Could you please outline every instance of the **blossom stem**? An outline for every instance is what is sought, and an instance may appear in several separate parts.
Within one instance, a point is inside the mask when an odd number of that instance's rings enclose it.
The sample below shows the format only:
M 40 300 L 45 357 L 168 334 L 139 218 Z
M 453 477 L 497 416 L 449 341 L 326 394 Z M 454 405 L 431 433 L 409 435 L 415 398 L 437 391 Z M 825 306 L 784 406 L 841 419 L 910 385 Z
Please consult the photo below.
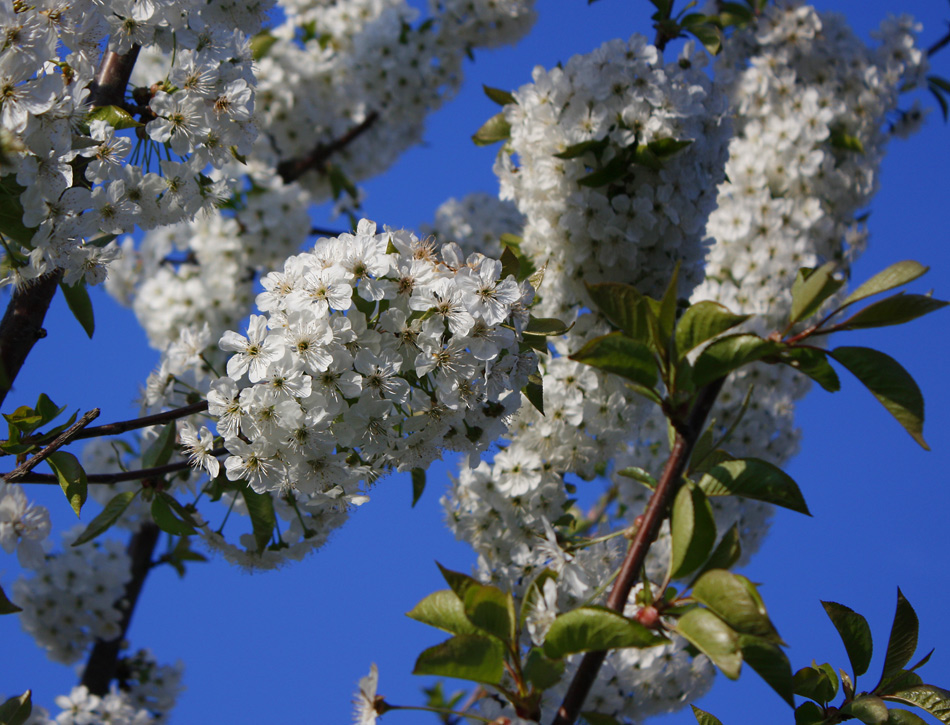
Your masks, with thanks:
M 16 480 L 27 473 L 51 454 L 75 438 L 78 433 L 100 414 L 100 408 L 95 408 L 83 415 L 75 424 L 55 438 L 52 442 L 8 474 L 4 475 L 3 479 L 8 483 Z
M 655 539 L 677 490 L 694 445 L 701 433 L 707 417 L 723 385 L 725 378 L 720 378 L 701 389 L 686 419 L 672 421 L 676 434 L 673 446 L 655 491 L 648 502 L 641 525 L 629 548 L 618 577 L 605 605 L 615 611 L 622 612 L 640 572 L 650 547 Z M 594 651 L 585 654 L 551 725 L 571 725 L 575 722 L 606 655 L 607 651 Z
M 126 585 L 123 597 L 114 605 L 122 614 L 119 624 L 120 634 L 110 641 L 97 640 L 90 654 L 80 682 L 94 695 L 101 696 L 108 694 L 110 684 L 115 676 L 120 652 L 131 622 L 131 618 L 146 577 L 152 565 L 152 556 L 161 530 L 154 523 L 145 522 L 131 538 L 127 550 L 131 560 L 131 577 Z

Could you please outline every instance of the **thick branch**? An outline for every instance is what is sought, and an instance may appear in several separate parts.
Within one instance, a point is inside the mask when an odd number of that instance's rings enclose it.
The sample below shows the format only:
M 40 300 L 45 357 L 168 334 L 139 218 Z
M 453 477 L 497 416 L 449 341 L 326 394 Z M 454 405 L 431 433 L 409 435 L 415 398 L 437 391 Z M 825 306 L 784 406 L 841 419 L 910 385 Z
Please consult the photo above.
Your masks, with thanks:
M 49 444 L 11 472 L 2 477 L 7 482 L 11 482 L 20 478 L 53 453 L 76 437 L 78 433 L 100 414 L 100 410 L 95 408 L 82 416 L 75 424 L 58 436 Z
M 187 460 L 156 467 L 112 473 L 87 474 L 87 483 L 96 484 L 108 484 L 152 478 L 159 478 L 167 474 L 176 472 L 190 468 L 191 464 Z M 58 485 L 59 481 L 55 475 L 29 472 L 17 478 L 20 483 L 53 484 Z M 226 448 L 221 447 L 211 450 L 209 454 L 215 457 L 229 453 Z M 1 479 L 11 474 L 0 474 Z
M 0 325 L 0 405 L 4 401 L 34 344 L 47 335 L 42 324 L 62 276 L 62 270 L 55 270 L 14 291 L 11 299 Z
M 89 85 L 90 91 L 90 102 L 93 107 L 115 105 L 120 106 L 124 105 L 125 92 L 140 50 L 140 45 L 133 45 L 128 53 L 119 54 L 107 49 L 100 60 L 93 82 Z
M 146 577 L 151 567 L 153 552 L 159 536 L 159 528 L 153 523 L 147 522 L 132 536 L 127 551 L 131 559 L 131 577 L 126 586 L 123 598 L 114 605 L 123 613 L 120 622 L 120 635 L 109 641 L 97 640 L 90 654 L 80 683 L 87 687 L 92 694 L 103 696 L 109 692 L 109 686 L 115 675 L 120 652 L 131 622 L 131 618 Z
M 335 153 L 343 149 L 365 132 L 374 124 L 379 117 L 378 113 L 374 111 L 367 116 L 365 120 L 341 137 L 327 144 L 319 144 L 307 155 L 301 158 L 282 161 L 277 166 L 277 171 L 285 183 L 290 183 L 298 179 L 306 172 L 310 170 L 322 170 L 330 157 Z
M 700 436 L 706 419 L 722 387 L 724 378 L 712 383 L 701 390 L 686 421 L 678 425 L 674 444 L 655 491 L 649 501 L 640 526 L 631 544 L 607 602 L 607 607 L 615 611 L 622 612 L 640 572 L 650 547 L 657 535 L 674 497 L 696 441 Z M 552 725 L 574 725 L 593 683 L 606 656 L 607 651 L 598 651 L 585 654 L 553 721 Z

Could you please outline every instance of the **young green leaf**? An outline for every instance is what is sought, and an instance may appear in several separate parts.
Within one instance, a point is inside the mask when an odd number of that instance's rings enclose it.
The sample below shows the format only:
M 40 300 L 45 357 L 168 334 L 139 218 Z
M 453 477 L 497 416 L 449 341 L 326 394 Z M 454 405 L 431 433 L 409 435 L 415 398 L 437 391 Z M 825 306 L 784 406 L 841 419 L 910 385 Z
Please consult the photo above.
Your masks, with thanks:
M 722 725 L 721 721 L 711 714 L 700 709 L 693 705 L 691 705 L 692 711 L 699 725 Z
M 707 609 L 697 608 L 689 611 L 677 620 L 674 630 L 706 655 L 729 679 L 737 679 L 740 673 L 742 661 L 738 635 L 728 625 Z
M 510 125 L 506 119 L 504 113 L 500 112 L 486 121 L 472 137 L 473 142 L 479 146 L 484 146 L 493 144 L 499 141 L 505 141 L 509 139 L 511 130 Z
M 85 120 L 88 124 L 96 120 L 104 120 L 116 130 L 121 130 L 140 127 L 145 125 L 134 118 L 134 117 L 121 107 L 113 105 L 97 107 L 88 113 Z
M 741 555 L 741 549 L 740 536 L 737 523 L 733 524 L 720 539 L 713 552 L 698 572 L 698 577 L 714 569 L 721 569 L 728 570 L 738 561 Z
M 626 159 L 625 155 L 621 154 L 613 158 L 602 167 L 578 179 L 576 183 L 581 186 L 596 188 L 615 182 L 625 177 L 630 171 L 630 162 Z
M 710 344 L 696 359 L 693 369 L 693 382 L 696 388 L 704 386 L 746 364 L 777 353 L 779 349 L 776 343 L 751 333 L 739 333 L 719 338 Z
M 855 679 L 866 672 L 871 660 L 873 648 L 872 636 L 869 625 L 864 617 L 845 606 L 834 602 L 822 601 L 822 605 L 838 632 L 843 642 L 850 661 Z
M 496 638 L 480 635 L 464 634 L 455 636 L 440 644 L 425 650 L 418 656 L 412 674 L 451 677 L 492 685 L 500 684 L 504 673 L 504 645 Z
M 619 283 L 600 283 L 587 286 L 587 290 L 593 302 L 610 322 L 630 337 L 642 343 L 649 343 L 651 338 L 649 318 L 653 315 L 647 299 L 632 286 Z
M 739 634 L 739 644 L 743 661 L 748 664 L 751 668 L 791 706 L 794 707 L 793 677 L 790 662 L 784 652 L 779 645 L 770 639 L 748 634 Z
M 619 332 L 615 332 L 589 340 L 579 351 L 570 356 L 570 359 L 590 365 L 606 372 L 612 372 L 650 389 L 656 384 L 658 371 L 656 361 L 648 346 Z
M 28 690 L 20 696 L 10 698 L 0 705 L 0 722 L 3 725 L 24 725 L 27 721 L 32 713 L 31 690 Z
M 795 725 L 819 725 L 825 722 L 825 718 L 823 709 L 813 702 L 805 702 L 795 710 Z
M 942 308 L 950 304 L 945 301 L 935 299 L 928 295 L 900 293 L 874 303 L 862 309 L 835 327 L 840 331 L 881 327 L 903 324 Z
M 658 484 L 655 478 L 642 468 L 636 467 L 628 467 L 621 470 L 617 471 L 617 475 L 633 479 L 643 484 L 652 490 L 655 490 Z
M 882 696 L 886 700 L 915 706 L 932 715 L 945 725 L 950 725 L 950 692 L 931 685 L 920 685 Z
M 465 615 L 474 626 L 506 642 L 512 641 L 516 630 L 516 623 L 513 599 L 510 593 L 502 592 L 499 588 L 484 584 L 467 575 L 444 568 L 437 562 L 443 576 L 462 603 Z
M 698 579 L 693 588 L 692 597 L 706 606 L 738 633 L 754 635 L 775 642 L 780 640 L 768 616 L 767 611 L 761 598 L 754 586 L 747 578 L 722 569 L 715 569 L 707 572 Z
M 84 281 L 81 280 L 72 285 L 60 284 L 68 307 L 91 340 L 95 327 L 93 308 Z
M 522 392 L 528 400 L 540 414 L 544 415 L 543 397 L 543 385 L 541 377 L 532 375 L 526 385 L 522 388 Z
M 22 609 L 9 600 L 1 586 L 0 589 L 0 615 L 13 614 L 22 611 Z
M 483 91 L 489 99 L 502 106 L 514 103 L 517 103 L 514 97 L 510 92 L 495 88 L 493 88 L 483 84 Z
M 144 468 L 150 468 L 158 466 L 162 466 L 168 463 L 175 448 L 175 443 L 177 430 L 175 422 L 170 422 L 161 429 L 158 436 L 148 447 L 143 454 L 142 459 L 142 464 Z
M 552 659 L 558 659 L 577 652 L 598 651 L 628 647 L 648 647 L 666 643 L 668 639 L 657 634 L 640 624 L 606 608 L 587 606 L 568 611 L 557 616 L 546 635 L 543 649 L 546 656 Z
M 886 725 L 889 718 L 887 706 L 881 698 L 871 695 L 859 695 L 853 700 L 845 704 L 839 711 L 844 715 L 848 715 L 859 720 L 866 725 Z
M 133 499 L 140 493 L 141 488 L 134 491 L 126 491 L 115 495 L 106 505 L 101 513 L 93 519 L 80 536 L 72 543 L 73 547 L 83 544 L 95 538 L 110 528 L 121 516 L 128 507 Z
M 272 498 L 269 493 L 257 493 L 247 484 L 240 489 L 252 524 L 253 535 L 257 546 L 257 554 L 262 553 L 272 538 L 276 524 L 276 517 Z
M 545 656 L 540 648 L 535 648 L 530 649 L 523 668 L 523 673 L 526 679 L 536 687 L 541 690 L 549 689 L 559 682 L 565 668 L 564 660 L 553 660 Z
M 844 279 L 836 279 L 833 274 L 837 266 L 835 262 L 829 262 L 816 269 L 800 269 L 792 287 L 792 303 L 789 324 L 793 324 L 809 317 L 818 311 L 823 302 L 836 292 L 844 283 Z
M 687 483 L 680 488 L 673 503 L 671 525 L 671 550 L 670 576 L 674 579 L 684 577 L 701 566 L 708 557 L 717 538 L 715 522 L 710 505 L 704 493 L 694 485 Z
M 675 336 L 676 360 L 680 360 L 688 353 L 703 343 L 723 333 L 748 319 L 751 315 L 737 315 L 730 312 L 726 307 L 715 302 L 703 301 L 692 305 L 686 309 L 676 326 Z
M 929 725 L 926 721 L 919 716 L 909 711 L 900 709 L 890 708 L 888 711 L 888 716 L 887 725 Z
M 794 694 L 814 700 L 820 703 L 827 703 L 834 699 L 838 691 L 839 685 L 838 677 L 831 665 L 827 663 L 819 666 L 812 665 L 801 669 L 795 673 L 793 678 Z
M 778 505 L 806 515 L 811 515 L 799 488 L 791 477 L 775 465 L 761 459 L 749 458 L 721 462 L 708 470 L 699 481 L 698 486 L 707 496 L 736 495 Z
M 443 630 L 453 634 L 480 634 L 479 629 L 469 621 L 465 614 L 463 602 L 453 590 L 439 590 L 427 596 L 408 612 L 406 616 L 423 623 Z
M 909 662 L 917 647 L 919 624 L 917 615 L 898 587 L 896 610 L 888 642 L 883 669 L 879 686 L 900 672 Z
M 421 497 L 424 491 L 426 484 L 426 470 L 419 468 L 413 468 L 411 471 L 412 495 L 412 507 L 414 507 Z
M 862 347 L 839 347 L 830 352 L 831 356 L 840 363 L 859 379 L 925 451 L 930 449 L 922 435 L 924 415 L 924 400 L 919 388 L 908 372 L 891 357 L 879 351 Z
M 882 292 L 890 290 L 910 282 L 926 273 L 930 269 L 913 260 L 906 260 L 893 264 L 863 283 L 846 297 L 841 306 L 844 307 L 858 301 Z
M 196 533 L 195 529 L 185 521 L 175 516 L 167 499 L 172 498 L 166 493 L 159 490 L 154 497 L 151 504 L 151 514 L 155 523 L 161 530 L 174 536 L 185 536 L 192 535 Z
M 790 347 L 780 353 L 779 360 L 816 381 L 828 392 L 837 392 L 840 388 L 840 381 L 835 371 L 826 359 L 828 354 L 826 351 L 810 347 Z
M 54 472 L 61 487 L 75 513 L 78 517 L 87 497 L 87 479 L 86 474 L 78 459 L 74 454 L 60 450 L 50 453 L 46 460 Z

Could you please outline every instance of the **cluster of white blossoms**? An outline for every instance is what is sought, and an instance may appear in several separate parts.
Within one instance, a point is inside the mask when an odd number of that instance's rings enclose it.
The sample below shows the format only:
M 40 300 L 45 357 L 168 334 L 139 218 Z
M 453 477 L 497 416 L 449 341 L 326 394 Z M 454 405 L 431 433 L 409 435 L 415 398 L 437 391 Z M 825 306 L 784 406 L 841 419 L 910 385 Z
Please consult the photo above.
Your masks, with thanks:
M 7 225 L 3 235 L 20 246 L 18 250 L 8 244 L 6 283 L 27 280 L 53 269 L 64 269 L 66 282 L 100 283 L 105 277 L 105 267 L 119 255 L 112 235 L 179 222 L 215 204 L 228 187 L 224 178 L 213 179 L 203 173 L 209 165 L 218 168 L 239 154 L 249 152 L 256 133 L 252 120 L 254 78 L 246 33 L 255 33 L 270 2 L 248 3 L 250 11 L 224 3 L 98 3 L 88 0 L 62 2 L 6 3 L 0 9 L 0 124 L 3 130 L 2 194 L 13 209 L 22 209 L 21 223 Z M 123 66 L 119 54 L 127 54 L 132 61 L 143 48 L 160 50 L 175 60 L 126 97 L 123 78 L 111 78 L 109 69 Z M 116 132 L 134 127 L 134 136 Z M 110 95 L 109 88 L 117 81 L 118 92 Z M 102 47 L 110 49 L 100 62 Z
M 51 526 L 48 509 L 29 501 L 20 486 L 16 484 L 0 483 L 0 545 L 6 553 L 11 554 L 16 551 L 20 565 L 31 570 L 39 567 L 44 563 L 44 553 L 43 544 L 50 532 Z
M 446 449 L 476 456 L 506 431 L 508 418 L 521 404 L 521 389 L 536 366 L 535 352 L 518 350 L 534 289 L 510 275 L 503 278 L 501 262 L 477 254 L 464 259 L 457 244 L 440 249 L 404 230 L 376 233 L 376 224 L 362 220 L 355 234 L 318 240 L 313 250 L 287 259 L 282 271 L 265 275 L 256 306 L 267 315 L 252 315 L 246 336 L 228 330 L 218 344 L 230 354 L 226 376 L 214 381 L 208 394 L 209 409 L 230 456 L 224 461 L 228 479 L 247 483 L 258 493 L 273 492 L 309 515 L 342 510 L 366 500 L 364 485 L 390 470 L 424 469 Z M 201 432 L 191 447 L 196 465 L 210 463 L 211 435 Z M 319 531 L 321 538 L 328 534 L 325 521 Z M 312 535 L 298 526 L 298 536 Z
M 453 242 L 459 245 L 465 255 L 480 253 L 493 258 L 500 258 L 503 250 L 500 238 L 506 234 L 520 234 L 525 219 L 511 201 L 505 201 L 483 192 L 476 192 L 459 199 L 451 198 L 441 204 L 435 212 L 435 218 L 431 226 L 423 226 L 422 233 L 434 235 L 441 242 Z
M 730 143 L 726 177 L 715 166 L 727 138 L 719 101 L 708 101 L 717 114 L 692 119 L 693 126 L 714 129 L 703 176 L 682 161 L 696 143 L 661 162 L 659 172 L 631 165 L 635 188 L 621 188 L 627 177 L 602 186 L 578 185 L 578 179 L 609 167 L 613 122 L 650 129 L 656 121 L 635 115 L 651 105 L 651 83 L 630 109 L 597 114 L 605 102 L 584 103 L 590 88 L 606 82 L 618 93 L 618 77 L 635 86 L 640 75 L 629 72 L 630 58 L 656 58 L 656 51 L 635 38 L 628 58 L 616 43 L 552 71 L 535 70 L 535 83 L 514 93 L 517 104 L 505 107 L 513 131 L 506 151 L 496 164 L 505 198 L 512 198 L 526 217 L 521 230 L 514 219 L 506 232 L 525 237 L 519 249 L 546 272 L 533 313 L 567 317 L 589 304 L 582 283 L 608 280 L 629 283 L 656 297 L 663 289 L 677 260 L 682 260 L 680 292 L 695 301 L 715 300 L 737 312 L 770 313 L 761 327 L 777 325 L 789 313 L 788 291 L 797 268 L 836 258 L 846 264 L 859 250 L 864 237 L 853 221 L 875 190 L 889 113 L 895 111 L 899 91 L 912 87 L 922 74 L 923 56 L 914 45 L 913 24 L 907 19 L 885 21 L 875 50 L 860 43 L 835 15 L 827 17 L 806 6 L 788 3 L 767 9 L 754 25 L 728 44 L 709 97 L 727 97 L 736 135 Z M 634 465 L 658 475 L 668 454 L 666 419 L 651 405 L 632 396 L 620 380 L 568 359 L 585 341 L 610 329 L 596 313 L 581 312 L 572 331 L 554 343 L 556 355 L 541 360 L 545 415 L 526 405 L 515 415 L 504 451 L 474 470 L 462 470 L 444 501 L 450 527 L 477 550 L 479 577 L 519 593 L 544 567 L 557 572 L 557 582 L 530 619 L 541 623 L 591 597 L 619 565 L 623 548 L 604 545 L 575 550 L 557 537 L 555 523 L 571 506 L 564 475 L 590 480 L 605 472 L 624 513 L 599 531 L 628 525 L 644 508 L 650 491 L 615 472 Z M 663 647 L 610 653 L 584 707 L 628 721 L 673 710 L 701 694 L 711 683 L 713 669 L 704 656 L 690 657 L 681 639 Z M 754 389 L 727 448 L 736 456 L 756 456 L 780 465 L 796 453 L 799 435 L 793 424 L 794 402 L 810 387 L 806 378 L 779 366 L 755 365 L 729 379 L 711 416 L 720 433 L 737 420 L 750 387 Z M 769 505 L 725 496 L 711 500 L 719 532 L 737 524 L 745 558 L 755 551 L 768 529 Z M 669 560 L 669 531 L 664 527 L 647 560 L 647 577 L 662 582 Z M 545 707 L 558 705 L 570 680 L 570 671 L 546 696 Z M 691 140 L 692 135 L 665 131 L 650 137 L 644 129 L 637 143 L 658 139 Z M 487 219 L 475 211 L 464 220 L 476 240 Z M 684 54 L 689 70 L 703 66 L 694 54 Z M 678 68 L 654 62 L 673 79 Z M 689 185 L 711 182 L 697 193 Z M 628 615 L 640 609 L 631 597 Z M 506 713 L 489 705 L 489 716 Z M 708 250 L 705 283 L 702 257 Z

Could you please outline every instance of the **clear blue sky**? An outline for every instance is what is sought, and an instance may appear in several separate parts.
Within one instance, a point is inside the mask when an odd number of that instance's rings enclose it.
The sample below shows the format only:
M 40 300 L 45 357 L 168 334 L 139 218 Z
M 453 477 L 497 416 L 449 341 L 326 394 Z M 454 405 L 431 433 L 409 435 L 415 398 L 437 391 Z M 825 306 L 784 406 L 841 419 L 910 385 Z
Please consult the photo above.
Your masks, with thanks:
M 463 571 L 472 566 L 473 554 L 444 530 L 439 502 L 449 465 L 431 469 L 424 499 L 412 510 L 409 478 L 388 478 L 376 487 L 371 501 L 318 554 L 276 573 L 247 576 L 219 561 L 193 566 L 183 581 L 166 567 L 150 575 L 129 633 L 134 647 L 151 647 L 160 662 L 185 660 L 187 688 L 171 718 L 173 723 L 348 723 L 352 692 L 373 661 L 380 666 L 380 692 L 397 704 L 421 704 L 419 689 L 430 681 L 409 675 L 417 652 L 443 638 L 436 631 L 406 619 L 403 613 L 443 584 L 433 560 Z M 830 598 L 867 615 L 878 645 L 866 687 L 879 671 L 899 584 L 921 618 L 921 654 L 934 645 L 938 650 L 922 674 L 927 682 L 950 687 L 950 627 L 943 599 L 950 590 L 946 518 L 950 512 L 950 390 L 946 378 L 950 313 L 942 312 L 908 327 L 852 336 L 847 343 L 879 346 L 902 362 L 919 382 L 927 402 L 926 436 L 933 450 L 924 453 L 856 382 L 843 376 L 844 390 L 833 396 L 816 389 L 799 408 L 798 419 L 805 432 L 802 450 L 789 469 L 805 493 L 814 518 L 777 512 L 769 538 L 745 574 L 758 583 L 796 669 L 815 659 L 846 667 L 848 661 L 818 601 Z M 475 148 L 467 138 L 497 108 L 481 94 L 481 84 L 512 89 L 528 81 L 534 64 L 550 66 L 609 38 L 650 31 L 647 0 L 602 0 L 589 7 L 581 0 L 541 3 L 541 18 L 532 35 L 517 48 L 479 53 L 459 97 L 430 119 L 425 145 L 412 150 L 389 173 L 369 183 L 365 214 L 381 224 L 417 228 L 447 196 L 498 189 L 491 168 L 494 150 Z M 899 259 L 915 258 L 933 268 L 914 290 L 935 289 L 937 297 L 950 298 L 950 237 L 945 216 L 950 193 L 950 132 L 935 111 L 921 135 L 892 145 L 882 173 L 882 189 L 870 209 L 871 247 L 853 272 L 858 281 Z M 49 337 L 36 347 L 7 407 L 33 402 L 40 390 L 72 408 L 102 407 L 102 423 L 132 416 L 129 402 L 157 359 L 129 312 L 95 294 L 98 329 L 91 344 L 58 299 L 48 322 Z M 38 702 L 48 706 L 77 681 L 71 669 L 49 663 L 11 616 L 0 620 L 5 665 L 0 691 L 14 694 L 31 687 Z M 750 672 L 735 684 L 719 678 L 712 694 L 698 704 L 729 725 L 757 722 L 792 722 L 791 711 Z M 924 45 L 944 32 L 950 6 L 930 0 L 895 2 L 849 0 L 819 3 L 819 7 L 843 11 L 864 38 L 889 10 L 909 12 L 925 21 Z M 72 525 L 72 515 L 58 491 L 45 491 L 57 530 Z M 382 719 L 386 724 L 435 722 L 420 713 L 393 713 Z M 0 581 L 9 590 L 17 566 L 9 557 L 0 560 Z M 935 70 L 950 77 L 950 48 L 935 60 Z M 696 722 L 685 711 L 661 721 L 673 725 Z

